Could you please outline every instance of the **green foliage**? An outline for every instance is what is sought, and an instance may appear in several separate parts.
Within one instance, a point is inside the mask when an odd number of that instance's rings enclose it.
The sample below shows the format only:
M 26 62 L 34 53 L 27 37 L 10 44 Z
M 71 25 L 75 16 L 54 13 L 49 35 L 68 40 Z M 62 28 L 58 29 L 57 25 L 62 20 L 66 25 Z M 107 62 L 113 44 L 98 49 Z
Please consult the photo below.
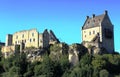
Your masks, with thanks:
M 43 71 L 42 66 L 43 65 L 36 65 L 34 68 L 35 76 L 38 76 L 42 74 L 42 69 Z
M 19 67 L 14 66 L 10 68 L 9 71 L 10 76 L 11 75 L 16 74 L 16 75 L 20 75 L 20 67 Z
M 64 72 L 70 68 L 70 64 L 67 56 L 66 55 L 62 55 L 62 57 L 61 57 L 59 62 L 62 70 Z
M 51 46 L 50 49 L 51 52 L 59 52 L 62 48 L 58 45 L 60 44 L 55 44 Z
M 97 56 L 93 58 L 92 63 L 94 69 L 96 69 L 100 70 L 104 68 L 105 68 L 105 67 L 107 63 L 105 59 L 101 56 L 99 55 L 95 55 Z
M 87 53 L 83 56 L 82 55 L 79 65 L 82 66 L 83 66 L 87 64 L 88 65 L 90 65 L 92 60 L 92 55 L 91 55 Z
M 109 77 L 109 72 L 106 70 L 104 69 L 100 71 L 100 77 Z
M 0 77 L 120 77 L 119 74 L 120 76 L 120 55 L 118 54 L 110 54 L 98 55 L 94 55 L 94 56 L 87 53 L 85 55 L 85 53 L 83 54 L 84 51 L 87 51 L 86 48 L 82 47 L 82 45 L 75 45 L 74 47 L 80 51 L 80 59 L 78 63 L 75 67 L 71 66 L 70 65 L 68 58 L 68 54 L 61 54 L 59 58 L 60 59 L 53 60 L 58 57 L 57 56 L 53 56 L 55 57 L 53 58 L 50 57 L 54 55 L 48 54 L 41 56 L 43 57 L 43 61 L 42 62 L 36 61 L 32 62 L 28 62 L 26 58 L 26 54 L 23 53 L 14 55 L 6 59 L 2 58 L 0 62 Z M 59 48 L 59 47 L 54 46 L 53 47 L 51 52 L 58 52 Z M 64 46 L 63 49 L 65 51 L 67 51 L 67 44 L 65 48 Z M 55 51 L 54 49 L 56 47 Z
M 53 74 L 54 68 L 53 63 L 51 59 L 47 56 L 46 55 L 42 63 L 42 71 L 43 75 L 46 75 L 46 77 L 52 77 L 54 73 Z

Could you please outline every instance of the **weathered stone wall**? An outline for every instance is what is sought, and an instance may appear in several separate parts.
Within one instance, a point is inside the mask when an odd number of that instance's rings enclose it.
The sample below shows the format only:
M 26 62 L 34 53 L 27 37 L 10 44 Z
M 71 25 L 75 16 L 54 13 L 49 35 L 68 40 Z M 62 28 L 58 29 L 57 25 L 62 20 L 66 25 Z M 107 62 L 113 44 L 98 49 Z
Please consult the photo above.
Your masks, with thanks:
M 96 35 L 98 32 L 100 34 L 100 41 L 102 41 L 102 37 L 101 36 L 102 36 L 101 27 L 99 26 L 100 27 L 96 27 L 82 30 L 82 41 L 88 41 L 88 42 L 92 41 L 92 40 Z
M 43 47 L 48 47 L 49 45 L 49 34 L 47 30 L 47 28 L 43 33 Z
M 5 58 L 8 58 L 6 57 L 10 56 L 10 54 L 18 53 L 18 49 L 16 49 L 20 46 L 18 45 L 13 45 L 9 46 L 3 46 L 1 50 L 2 53 Z
M 113 26 L 108 17 L 109 16 L 106 16 L 102 24 L 102 44 L 105 49 L 106 47 L 106 49 L 109 53 L 113 53 L 114 51 L 114 31 Z M 112 33 L 107 33 L 113 37 L 111 38 L 106 38 L 105 33 L 105 29 L 109 29 Z
M 6 36 L 6 41 L 5 46 L 9 46 L 12 45 L 12 41 L 13 35 L 9 34 L 7 35 Z
M 38 48 L 39 46 L 39 41 L 38 37 L 39 39 L 39 34 L 37 30 L 35 29 L 30 29 L 32 30 L 28 30 L 17 32 L 14 34 L 13 35 L 13 43 L 14 45 L 19 44 L 19 45 L 23 42 L 25 45 L 25 47 L 34 47 Z
M 43 48 L 43 34 L 41 34 L 43 33 L 39 34 L 39 47 Z

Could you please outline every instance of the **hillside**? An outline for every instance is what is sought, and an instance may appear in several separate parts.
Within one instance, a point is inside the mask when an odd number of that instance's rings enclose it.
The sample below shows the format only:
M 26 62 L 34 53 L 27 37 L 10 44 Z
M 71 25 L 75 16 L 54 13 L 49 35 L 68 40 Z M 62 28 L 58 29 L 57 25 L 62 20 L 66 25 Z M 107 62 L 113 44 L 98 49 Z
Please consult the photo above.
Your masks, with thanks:
M 2 54 L 0 54 L 0 77 L 120 77 L 120 56 L 119 54 L 114 54 L 92 55 L 88 53 L 88 49 L 87 49 L 83 46 L 80 44 L 74 44 L 70 45 L 70 46 L 65 43 L 61 43 L 63 44 L 58 44 L 52 45 L 49 47 L 42 50 L 45 52 L 37 56 L 40 56 L 41 60 L 35 59 L 35 60 L 31 62 L 28 57 L 28 54 L 26 53 L 18 53 L 14 55 L 11 55 L 9 58 L 5 59 L 2 56 Z M 72 55 L 71 60 L 70 57 L 71 53 Z M 31 50 L 30 48 L 29 52 Z

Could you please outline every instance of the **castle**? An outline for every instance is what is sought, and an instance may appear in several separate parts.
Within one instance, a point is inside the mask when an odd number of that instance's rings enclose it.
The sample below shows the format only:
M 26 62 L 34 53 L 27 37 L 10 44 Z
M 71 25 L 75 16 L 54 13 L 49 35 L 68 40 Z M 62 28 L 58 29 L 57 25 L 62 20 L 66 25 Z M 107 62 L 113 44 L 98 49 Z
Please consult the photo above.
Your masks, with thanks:
M 106 51 L 109 53 L 113 53 L 114 51 L 114 33 L 113 26 L 108 15 L 108 12 L 106 11 L 105 10 L 104 14 L 102 14 L 97 16 L 96 17 L 94 13 L 92 17 L 87 16 L 86 20 L 82 28 L 82 37 L 83 45 L 87 47 L 87 48 L 91 48 L 91 51 L 94 51 L 89 53 L 99 53 L 103 52 L 99 49 L 103 48 L 107 50 Z
M 6 55 L 6 57 L 10 54 L 12 54 L 18 51 L 18 47 L 20 50 L 21 53 L 22 51 L 23 50 L 28 47 L 43 48 L 45 48 L 49 46 L 49 44 L 53 44 L 57 42 L 59 42 L 59 41 L 56 37 L 52 30 L 49 31 L 49 33 L 47 29 L 45 29 L 43 33 L 39 33 L 36 29 L 32 29 L 30 30 L 25 30 L 17 32 L 12 35 L 13 34 L 8 34 L 6 37 L 6 41 L 5 46 L 3 46 L 1 50 L 5 57 Z
M 104 14 L 98 15 L 97 17 L 94 13 L 92 17 L 87 16 L 87 17 L 83 26 L 82 27 L 82 44 L 87 48 L 88 48 L 90 54 L 101 54 L 106 52 L 109 53 L 114 53 L 114 35 L 113 24 L 112 24 L 108 15 L 108 12 L 106 11 L 105 10 Z M 11 53 L 16 53 L 19 48 L 20 52 L 22 52 L 25 48 L 29 47 L 42 48 L 47 48 L 50 44 L 59 43 L 59 41 L 51 29 L 48 33 L 48 30 L 46 29 L 43 33 L 39 33 L 36 29 L 32 29 L 30 30 L 25 30 L 14 33 L 13 35 L 9 34 L 6 37 L 6 42 L 5 46 L 2 47 L 2 52 L 4 55 L 5 56 L 9 55 Z

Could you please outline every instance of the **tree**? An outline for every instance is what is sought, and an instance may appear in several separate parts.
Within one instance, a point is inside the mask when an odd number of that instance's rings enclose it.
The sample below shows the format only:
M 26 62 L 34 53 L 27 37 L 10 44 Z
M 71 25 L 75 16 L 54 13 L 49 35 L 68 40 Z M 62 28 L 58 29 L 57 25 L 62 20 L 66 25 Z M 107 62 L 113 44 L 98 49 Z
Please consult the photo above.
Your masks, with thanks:
M 43 74 L 42 65 L 40 64 L 41 65 L 36 65 L 34 68 L 35 77 L 36 76 L 38 76 Z
M 59 61 L 62 71 L 62 72 L 66 72 L 65 71 L 70 69 L 70 64 L 68 58 L 68 56 L 66 55 L 62 55 L 62 56 Z
M 106 67 L 107 63 L 106 59 L 105 59 L 101 56 L 100 55 L 96 55 L 93 59 L 92 62 L 93 68 L 96 69 L 100 70 Z
M 81 57 L 79 64 L 81 66 L 90 65 L 92 61 L 92 55 L 91 55 L 87 53 Z
M 52 72 L 54 72 L 54 68 L 52 60 L 49 58 L 50 57 L 46 55 L 43 60 L 42 65 L 42 75 L 46 75 L 46 77 L 53 77 L 54 73 Z
M 104 69 L 100 71 L 100 77 L 109 77 L 109 72 L 106 70 Z
M 14 76 L 15 75 L 20 76 L 21 75 L 20 72 L 20 67 L 18 67 L 14 66 L 10 68 L 9 73 L 10 76 Z

